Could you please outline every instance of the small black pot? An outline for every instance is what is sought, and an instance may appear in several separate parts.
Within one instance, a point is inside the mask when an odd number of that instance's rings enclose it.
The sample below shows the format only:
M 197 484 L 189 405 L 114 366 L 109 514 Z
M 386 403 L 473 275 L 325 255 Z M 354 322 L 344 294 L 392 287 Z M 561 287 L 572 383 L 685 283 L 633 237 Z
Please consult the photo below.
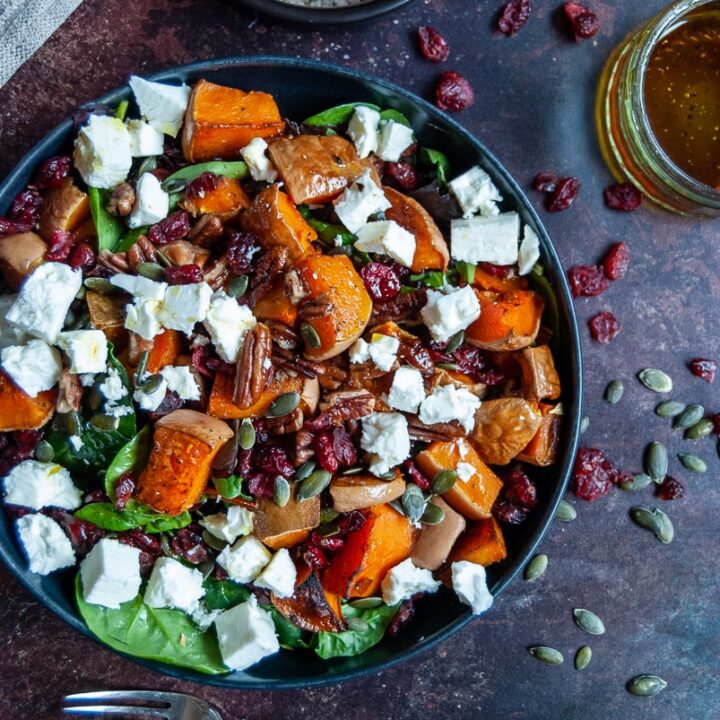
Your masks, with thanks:
M 311 25 L 329 25 L 344 24 L 367 20 L 397 9 L 411 1 L 409 0 L 377 0 L 353 7 L 329 9 L 316 9 L 290 5 L 280 0 L 235 0 L 241 4 L 258 12 L 287 22 Z

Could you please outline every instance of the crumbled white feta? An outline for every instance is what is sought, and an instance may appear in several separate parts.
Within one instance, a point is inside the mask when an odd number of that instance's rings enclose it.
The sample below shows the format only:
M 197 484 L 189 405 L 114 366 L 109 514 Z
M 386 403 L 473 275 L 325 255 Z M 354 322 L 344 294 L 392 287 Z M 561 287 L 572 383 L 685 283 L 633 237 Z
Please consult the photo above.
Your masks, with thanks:
M 490 608 L 493 603 L 493 597 L 488 588 L 485 568 L 481 565 L 467 561 L 459 561 L 452 564 L 451 572 L 452 576 L 452 585 L 460 600 L 471 607 L 473 614 L 481 614 Z
M 358 106 L 355 109 L 348 123 L 347 132 L 354 143 L 359 157 L 365 158 L 378 149 L 380 138 L 379 134 L 380 114 L 377 110 L 366 106 Z
M 523 238 L 521 242 L 518 254 L 518 272 L 520 276 L 528 275 L 534 266 L 540 259 L 540 252 L 539 237 L 531 227 L 526 224 L 523 230 Z
M 340 196 L 334 203 L 335 211 L 343 225 L 352 233 L 356 233 L 367 221 L 370 216 L 390 208 L 391 204 L 387 199 L 381 187 L 376 184 L 369 169 L 366 169 Z
M 171 286 L 166 290 L 164 302 L 159 310 L 159 320 L 164 327 L 180 331 L 191 337 L 195 323 L 204 321 L 208 312 L 213 291 L 206 282 L 190 284 Z
M 84 599 L 88 603 L 116 609 L 123 603 L 130 601 L 136 597 L 141 586 L 140 565 L 140 550 L 114 539 L 102 538 L 92 549 L 79 566 Z
M 195 568 L 191 568 L 172 558 L 166 557 L 160 557 L 155 562 L 145 591 L 144 600 L 149 607 L 160 608 L 176 608 L 190 613 L 197 605 L 205 593 L 203 585 L 203 574 Z
M 128 392 L 124 385 L 121 377 L 118 371 L 113 367 L 108 367 L 107 374 L 105 379 L 98 387 L 99 391 L 107 401 L 114 403 L 121 400 L 127 396 Z
M 355 248 L 363 252 L 387 255 L 405 267 L 411 267 L 416 247 L 415 236 L 394 221 L 376 221 L 367 223 L 356 232 L 357 240 L 354 244 Z
M 427 303 L 420 312 L 424 323 L 428 328 L 434 340 L 438 342 L 444 342 L 460 331 L 465 329 L 479 318 L 481 310 L 479 302 L 471 286 L 467 286 L 450 291 L 446 294 L 440 291 L 428 290 L 427 295 Z
M 493 183 L 489 175 L 480 166 L 475 166 L 469 170 L 448 183 L 448 187 L 460 206 L 466 218 L 480 212 L 483 216 L 490 217 L 499 213 L 496 203 L 502 201 L 502 196 Z
M 23 346 L 9 346 L 0 350 L 0 364 L 5 372 L 18 387 L 31 397 L 36 397 L 39 393 L 52 388 L 58 383 L 62 368 L 60 353 L 42 340 L 32 340 Z
M 184 115 L 189 101 L 191 90 L 187 85 L 173 86 L 146 80 L 136 76 L 131 76 L 129 83 L 141 113 L 151 126 L 161 132 L 171 136 L 176 137 L 182 125 Z
M 164 138 L 163 133 L 157 130 L 147 123 L 141 120 L 131 119 L 126 122 L 130 138 L 131 152 L 133 157 L 150 157 L 162 155 L 164 151 Z
M 475 422 L 474 416 L 481 403 L 480 399 L 465 388 L 458 388 L 452 384 L 436 386 L 432 392 L 422 403 L 420 407 L 419 417 L 422 422 L 428 425 L 450 422 L 454 420 L 458 420 L 468 434 L 473 429 Z
M 362 419 L 361 447 L 367 452 L 372 453 L 372 461 L 369 468 L 372 473 L 379 476 L 383 475 L 406 459 L 410 451 L 410 440 L 406 418 L 401 413 L 374 413 Z
M 283 548 L 275 553 L 270 562 L 263 570 L 253 583 L 257 586 L 268 589 L 278 597 L 288 597 L 294 594 L 297 573 L 295 565 L 287 549 Z
M 68 437 L 68 442 L 75 452 L 81 450 L 84 445 L 82 438 L 78 435 L 73 435 Z
M 29 514 L 17 520 L 17 530 L 23 548 L 28 559 L 30 572 L 46 575 L 56 570 L 75 565 L 75 555 L 70 541 L 59 524 L 52 519 L 42 514 Z
M 402 154 L 414 141 L 414 136 L 412 128 L 400 123 L 393 121 L 389 121 L 382 124 L 380 131 L 379 143 L 377 152 L 381 159 L 388 162 L 397 162 L 400 158 Z
M 95 382 L 95 373 L 88 373 L 86 374 L 80 374 L 80 382 L 83 387 L 92 387 Z
M 164 191 L 158 178 L 150 172 L 142 173 L 136 185 L 134 206 L 127 220 L 128 227 L 133 229 L 148 225 L 156 224 L 167 217 L 169 210 L 169 195 Z
M 83 373 L 97 373 L 104 372 L 107 366 L 108 348 L 106 334 L 100 330 L 78 330 L 61 332 L 58 338 L 58 344 L 68 357 L 70 361 L 70 372 L 78 374 Z
M 25 460 L 13 468 L 4 479 L 5 503 L 17 505 L 39 510 L 45 507 L 57 507 L 70 510 L 76 509 L 81 506 L 82 492 L 74 485 L 68 470 L 55 463 L 45 463 L 34 460 Z
M 206 516 L 200 520 L 200 524 L 214 536 L 229 543 L 234 543 L 238 537 L 248 535 L 253 531 L 253 513 L 248 509 L 238 506 L 233 505 L 228 508 L 226 513 L 218 513 Z
M 26 343 L 29 337 L 26 333 L 7 321 L 6 317 L 10 309 L 17 299 L 17 295 L 0 295 L 0 349 L 14 345 L 22 345 Z
M 419 406 L 425 398 L 425 389 L 422 375 L 419 370 L 413 367 L 400 367 L 394 374 L 393 381 L 388 396 L 388 405 L 403 412 L 416 413 Z
M 133 395 L 134 400 L 143 411 L 153 412 L 158 408 L 164 399 L 168 389 L 168 382 L 162 377 L 156 388 L 150 392 L 145 392 L 142 387 L 138 387 L 135 391 Z
M 377 367 L 387 373 L 395 364 L 400 343 L 398 339 L 393 337 L 377 333 L 372 336 L 368 349 L 369 356 Z
M 167 366 L 161 369 L 160 373 L 167 383 L 168 389 L 178 395 L 181 400 L 196 401 L 200 399 L 200 389 L 194 375 L 188 366 Z
M 217 561 L 227 572 L 230 578 L 236 582 L 245 583 L 253 581 L 270 561 L 271 553 L 262 543 L 253 536 L 249 535 L 237 541 L 234 545 L 224 548 L 218 556 Z
M 146 340 L 152 340 L 156 335 L 160 334 L 163 328 L 158 316 L 161 311 L 162 303 L 154 301 L 136 300 L 134 304 L 127 304 L 126 309 L 125 328 L 139 335 Z
M 16 300 L 8 312 L 6 318 L 7 322 L 19 329 L 50 344 L 54 344 L 63 326 L 66 315 L 82 284 L 82 272 L 74 271 L 66 264 L 54 262 L 48 262 L 38 266 L 25 281 Z
M 349 350 L 349 358 L 351 363 L 355 364 L 367 362 L 370 360 L 369 345 L 363 338 L 358 338 Z
M 73 158 L 75 167 L 87 185 L 91 187 L 107 189 L 113 188 L 125 180 L 131 168 L 133 158 L 130 135 L 125 125 L 120 119 L 108 116 L 91 115 L 87 125 L 81 128 L 76 139 Z
M 468 482 L 473 476 L 476 472 L 475 467 L 469 463 L 461 461 L 457 463 L 456 470 L 457 475 L 460 480 L 464 482 Z
M 257 137 L 252 140 L 249 144 L 240 150 L 240 154 L 247 165 L 251 176 L 254 181 L 272 183 L 277 179 L 277 173 L 266 153 L 268 145 L 264 139 Z
M 232 363 L 236 361 L 243 343 L 246 333 L 256 325 L 256 319 L 248 306 L 239 304 L 236 300 L 219 290 L 212 295 L 209 309 L 205 318 L 204 324 L 221 359 L 226 362 Z
M 456 445 L 458 452 L 460 456 L 463 460 L 466 458 L 469 451 L 469 447 L 465 438 L 461 438 L 456 441 Z
M 431 571 L 414 566 L 410 557 L 390 569 L 383 579 L 381 585 L 383 601 L 388 605 L 392 606 L 410 598 L 417 593 L 435 593 L 442 583 L 434 579 Z
M 168 287 L 167 283 L 154 281 L 139 275 L 117 274 L 110 278 L 111 284 L 121 289 L 139 300 L 159 302 L 163 301 Z
M 208 630 L 223 611 L 221 610 L 209 610 L 200 603 L 193 608 L 189 614 L 193 622 L 203 631 Z
M 454 259 L 474 264 L 485 262 L 502 265 L 514 265 L 518 259 L 518 247 L 520 228 L 520 218 L 516 212 L 507 212 L 491 218 L 479 217 L 451 221 L 451 255 Z
M 280 647 L 272 617 L 269 613 L 258 606 L 256 597 L 251 595 L 247 602 L 238 605 L 224 612 L 215 619 L 215 626 L 222 658 L 225 666 L 238 671 L 243 670 L 255 664 L 264 658 L 279 651 Z

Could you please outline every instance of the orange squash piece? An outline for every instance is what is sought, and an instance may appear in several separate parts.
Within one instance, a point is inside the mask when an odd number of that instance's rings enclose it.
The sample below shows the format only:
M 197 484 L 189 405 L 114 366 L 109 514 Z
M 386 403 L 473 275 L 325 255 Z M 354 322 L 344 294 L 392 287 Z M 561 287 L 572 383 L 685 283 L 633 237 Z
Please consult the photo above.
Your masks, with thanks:
M 296 270 L 309 291 L 309 301 L 321 298 L 333 307 L 330 311 L 317 317 L 308 318 L 307 322 L 315 329 L 320 339 L 320 347 L 312 348 L 306 345 L 304 353 L 309 359 L 322 360 L 337 356 L 351 346 L 360 336 L 368 323 L 372 310 L 372 302 L 360 277 L 349 258 L 344 255 L 332 256 L 317 254 L 307 258 L 296 266 Z
M 45 254 L 47 250 L 47 246 L 40 236 L 32 232 L 8 235 L 0 238 L 0 272 L 8 285 L 13 289 L 17 289 L 26 277 L 31 274 L 36 267 L 43 263 Z
M 44 199 L 39 220 L 39 232 L 43 239 L 49 242 L 52 238 L 53 232 L 58 230 L 72 232 L 77 231 L 91 216 L 90 205 L 88 195 L 76 186 L 71 177 L 66 177 L 58 186 L 48 189 L 44 194 Z
M 127 296 L 122 294 L 106 295 L 89 289 L 86 294 L 86 300 L 92 326 L 104 332 L 108 341 L 112 342 L 117 353 L 121 352 L 126 346 L 128 342 L 128 332 L 124 325 L 128 300 Z
M 175 330 L 166 329 L 161 333 L 154 337 L 152 349 L 149 352 L 147 364 L 147 372 L 151 374 L 156 374 L 165 367 L 169 365 L 174 365 L 183 352 L 183 337 L 181 333 Z
M 499 293 L 475 290 L 482 310 L 480 317 L 465 330 L 466 341 L 480 348 L 494 351 L 517 350 L 531 345 L 535 340 L 539 331 L 544 307 L 544 300 L 540 295 L 530 290 L 522 290 Z
M 194 217 L 205 214 L 213 214 L 224 220 L 235 216 L 242 209 L 248 208 L 251 203 L 250 198 L 238 181 L 221 175 L 218 177 L 216 187 L 207 191 L 201 196 L 189 198 L 185 197 L 179 204 Z
M 457 541 L 448 558 L 448 563 L 467 561 L 482 565 L 487 566 L 505 559 L 507 555 L 506 547 L 501 527 L 493 516 L 485 520 L 471 523 Z
M 253 523 L 255 535 L 266 545 L 275 550 L 292 547 L 306 539 L 312 530 L 320 525 L 320 497 L 316 496 L 302 501 L 295 500 L 296 486 L 293 486 L 290 498 L 287 504 L 281 508 L 272 499 L 259 497 Z
M 498 292 L 505 292 L 515 290 L 526 290 L 529 285 L 528 280 L 524 277 L 508 277 L 504 278 L 493 275 L 483 268 L 482 265 L 477 265 L 472 285 L 477 289 Z
M 458 478 L 453 487 L 442 495 L 443 499 L 460 514 L 469 519 L 482 519 L 490 517 L 492 507 L 502 487 L 502 482 L 492 470 L 486 465 L 473 448 L 464 438 L 456 441 L 446 442 L 435 441 L 418 455 L 415 460 L 417 465 L 427 477 L 434 478 L 442 469 L 456 470 L 458 463 L 463 462 L 473 466 L 475 472 L 466 482 Z
M 214 84 L 205 80 L 200 80 L 194 86 L 185 115 L 182 139 L 182 149 L 187 161 L 193 163 L 219 158 L 226 159 L 237 159 L 240 150 L 256 137 L 267 138 L 281 134 L 285 127 L 275 100 L 271 95 L 261 92 L 247 92 L 234 88 Z
M 562 415 L 551 412 L 555 407 L 541 402 L 540 409 L 542 416 L 540 426 L 530 442 L 517 456 L 518 460 L 534 465 L 544 467 L 554 464 L 557 456 L 557 450 L 559 445 Z
M 218 419 L 193 410 L 181 409 L 164 416 L 155 424 L 152 450 L 146 467 L 138 478 L 136 499 L 157 511 L 171 515 L 178 515 L 196 503 L 207 485 L 213 460 L 221 448 L 234 435 L 227 424 Z
M 261 321 L 277 321 L 289 326 L 295 325 L 298 314 L 297 306 L 292 303 L 286 292 L 282 278 L 271 290 L 258 301 L 253 309 L 253 312 L 256 318 Z
M 416 273 L 434 270 L 446 270 L 449 263 L 449 253 L 447 244 L 440 230 L 428 212 L 414 199 L 405 195 L 390 187 L 384 187 L 385 196 L 392 206 L 384 212 L 387 220 L 392 220 L 415 236 L 416 246 L 411 267 L 412 271 Z
M 254 232 L 258 237 L 261 246 L 265 249 L 283 247 L 287 249 L 290 262 L 294 264 L 315 252 L 311 242 L 317 239 L 317 233 L 305 220 L 290 199 L 276 184 L 257 194 L 252 204 L 242 215 L 241 223 L 244 229 Z
M 45 425 L 51 418 L 54 412 L 58 395 L 58 389 L 54 388 L 39 393 L 34 399 L 14 384 L 4 371 L 0 370 L 0 432 L 37 429 Z
M 368 597 L 377 593 L 381 583 L 387 572 L 410 555 L 415 537 L 415 531 L 408 519 L 394 510 L 388 504 L 380 504 L 363 511 L 367 519 L 363 526 L 347 535 L 343 547 L 335 554 L 322 579 L 324 588 L 345 598 Z
M 536 347 L 526 348 L 516 355 L 515 359 L 519 363 L 522 375 L 522 388 L 523 396 L 530 400 L 540 401 L 546 399 L 555 400 L 560 397 L 561 385 L 550 348 L 546 345 L 541 345 Z

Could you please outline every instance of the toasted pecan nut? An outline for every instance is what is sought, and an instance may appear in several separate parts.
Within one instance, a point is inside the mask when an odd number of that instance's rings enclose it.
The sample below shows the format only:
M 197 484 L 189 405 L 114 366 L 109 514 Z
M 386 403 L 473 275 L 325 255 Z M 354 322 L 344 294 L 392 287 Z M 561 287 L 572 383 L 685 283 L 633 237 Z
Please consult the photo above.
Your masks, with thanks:
M 272 363 L 271 359 L 272 347 L 272 340 L 269 327 L 259 322 L 255 327 L 246 334 L 241 352 L 237 360 L 234 396 L 234 401 L 237 406 L 244 409 L 250 407 L 259 401 L 261 395 L 272 376 Z
M 112 192 L 110 199 L 106 208 L 109 214 L 117 216 L 125 217 L 130 214 L 135 203 L 135 192 L 132 186 L 127 183 L 121 183 Z

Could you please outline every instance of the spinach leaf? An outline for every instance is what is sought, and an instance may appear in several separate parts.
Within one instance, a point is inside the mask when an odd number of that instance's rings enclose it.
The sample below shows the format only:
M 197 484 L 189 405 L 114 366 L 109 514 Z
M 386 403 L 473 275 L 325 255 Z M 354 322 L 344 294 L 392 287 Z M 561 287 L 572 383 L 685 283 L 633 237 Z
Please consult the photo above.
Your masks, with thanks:
M 134 438 L 121 448 L 105 472 L 105 492 L 111 500 L 115 500 L 115 491 L 119 478 L 128 471 L 133 471 L 136 476 L 144 469 L 150 454 L 152 438 L 152 430 L 150 425 L 146 425 Z
M 363 106 L 371 108 L 379 111 L 380 107 L 371 103 L 357 102 L 353 102 L 340 105 L 329 109 L 307 118 L 303 122 L 304 125 L 315 126 L 336 126 L 341 125 L 349 121 L 353 114 L 356 107 Z
M 285 618 L 276 608 L 271 606 L 264 609 L 269 609 L 275 625 L 275 629 L 281 646 L 287 649 L 308 649 L 314 646 L 315 638 L 313 634 L 298 627 Z
M 298 209 L 303 217 L 308 223 L 318 234 L 318 239 L 325 244 L 333 247 L 335 238 L 339 236 L 342 240 L 343 244 L 352 246 L 357 239 L 357 237 L 342 226 L 329 223 L 314 218 L 307 206 L 300 205 Z
M 75 512 L 75 517 L 90 522 L 103 529 L 118 532 L 140 528 L 149 533 L 160 533 L 185 527 L 191 523 L 192 519 L 188 512 L 184 512 L 176 516 L 165 515 L 157 512 L 134 500 L 129 500 L 123 510 L 118 510 L 112 502 L 96 502 L 84 506 Z
M 127 252 L 131 246 L 135 244 L 140 236 L 146 234 L 150 226 L 144 226 L 132 230 L 120 240 L 115 252 Z
M 347 618 L 357 618 L 367 623 L 368 629 L 361 631 L 349 630 L 345 632 L 337 633 L 321 632 L 317 634 L 317 645 L 314 650 L 322 659 L 359 655 L 378 643 L 383 637 L 387 628 L 399 609 L 399 605 L 391 606 L 382 605 L 378 607 L 364 610 L 358 610 L 349 605 L 343 605 L 343 615 Z
M 190 181 L 197 178 L 205 172 L 209 172 L 232 179 L 244 179 L 248 174 L 248 168 L 246 163 L 242 161 L 211 161 L 204 163 L 190 165 L 183 168 L 170 175 L 163 181 L 162 186 L 163 190 L 169 191 L 177 181 Z
M 208 610 L 225 610 L 233 607 L 247 600 L 250 595 L 250 591 L 245 586 L 228 579 L 218 580 L 210 577 L 204 580 L 203 586 L 205 590 L 204 602 Z
M 394 109 L 387 109 L 380 112 L 380 117 L 387 121 L 393 121 L 406 126 L 412 128 L 412 124 L 404 114 Z
M 409 278 L 412 282 L 416 282 L 428 287 L 436 289 L 444 287 L 446 279 L 446 274 L 441 271 L 430 271 L 420 274 L 410 275 Z
M 123 233 L 123 225 L 119 219 L 109 214 L 106 208 L 110 198 L 110 191 L 89 186 L 88 191 L 91 213 L 95 226 L 97 235 L 98 251 L 106 250 L 115 251 L 119 241 Z
M 107 645 L 114 649 L 132 656 L 153 660 L 191 669 L 207 674 L 223 674 L 229 672 L 222 662 L 216 637 L 212 629 L 203 631 L 181 610 L 149 608 L 142 600 L 140 595 L 116 609 L 90 604 L 84 600 L 80 575 L 78 574 L 75 585 L 76 599 L 80 614 L 92 633 Z
M 117 106 L 114 114 L 115 118 L 119 119 L 124 122 L 129 106 L 129 100 L 122 100 Z
M 217 491 L 222 498 L 231 499 L 241 496 L 249 500 L 253 499 L 252 497 L 242 492 L 242 486 L 243 480 L 242 476 L 232 475 L 225 478 L 219 478 L 213 477 L 212 481 Z
M 473 282 L 475 277 L 476 265 L 474 264 L 463 261 L 456 261 L 455 264 L 459 277 L 463 279 L 469 284 Z
M 532 289 L 543 297 L 545 301 L 545 307 L 543 315 L 543 324 L 552 331 L 551 346 L 555 353 L 559 352 L 561 337 L 561 328 L 559 307 L 557 297 L 554 289 L 545 275 L 543 266 L 539 263 L 537 263 L 527 277 L 530 281 Z
M 451 171 L 449 160 L 445 154 L 437 150 L 423 147 L 419 150 L 418 158 L 419 164 L 434 172 L 438 183 L 439 187 L 444 188 L 447 184 Z

